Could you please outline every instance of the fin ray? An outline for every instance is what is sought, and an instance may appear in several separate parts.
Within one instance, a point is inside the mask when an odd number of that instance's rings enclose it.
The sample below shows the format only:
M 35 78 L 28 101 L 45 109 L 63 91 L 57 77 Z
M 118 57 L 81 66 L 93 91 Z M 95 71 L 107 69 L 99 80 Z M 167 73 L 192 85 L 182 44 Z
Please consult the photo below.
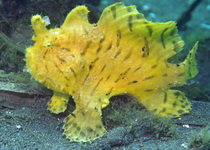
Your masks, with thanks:
M 90 25 L 89 21 L 88 20 L 88 15 L 89 11 L 86 6 L 79 6 L 77 7 L 70 12 L 67 16 L 62 26 L 60 27 L 64 29 L 70 27 L 74 24 L 79 25 Z

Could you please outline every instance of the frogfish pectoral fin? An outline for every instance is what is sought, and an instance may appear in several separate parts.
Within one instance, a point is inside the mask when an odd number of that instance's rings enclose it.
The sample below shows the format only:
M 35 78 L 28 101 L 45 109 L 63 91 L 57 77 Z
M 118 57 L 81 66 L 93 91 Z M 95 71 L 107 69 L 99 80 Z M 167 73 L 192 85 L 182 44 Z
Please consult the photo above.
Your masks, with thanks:
M 101 119 L 101 112 L 100 108 L 89 108 L 87 107 L 83 108 L 79 108 L 77 107 L 75 111 L 68 116 L 64 121 L 64 127 L 63 125 L 64 130 L 64 134 L 65 134 L 67 138 L 73 141 L 83 142 L 87 142 L 92 141 L 98 138 L 103 136 L 105 134 L 106 130 L 103 125 Z
M 69 99 L 69 95 L 61 93 L 54 91 L 54 93 L 51 99 L 48 103 L 48 110 L 50 110 L 52 112 L 57 114 L 65 111 L 67 107 L 67 104 Z

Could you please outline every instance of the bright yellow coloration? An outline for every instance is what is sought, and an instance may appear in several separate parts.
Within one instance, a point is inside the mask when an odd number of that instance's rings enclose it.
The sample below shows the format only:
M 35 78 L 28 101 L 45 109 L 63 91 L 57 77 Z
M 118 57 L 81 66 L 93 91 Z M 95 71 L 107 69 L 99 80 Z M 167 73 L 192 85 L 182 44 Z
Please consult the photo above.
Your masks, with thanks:
M 170 90 L 171 87 L 175 87 L 183 85 L 189 79 L 194 77 L 197 73 L 195 55 L 197 48 L 197 42 L 184 61 L 184 62 L 177 64 L 168 63 L 167 60 L 181 50 L 183 43 L 177 32 L 175 22 L 159 23 L 155 23 L 147 21 L 142 14 L 137 11 L 135 6 L 125 6 L 121 3 L 117 3 L 106 8 L 103 12 L 97 24 L 89 24 L 87 15 L 89 11 L 85 6 L 78 6 L 69 13 L 65 21 L 61 27 L 48 30 L 45 26 L 42 17 L 38 15 L 32 17 L 32 24 L 35 34 L 33 38 L 35 45 L 26 49 L 26 57 L 27 69 L 36 80 L 54 91 L 54 95 L 48 104 L 48 108 L 51 112 L 56 113 L 64 112 L 66 110 L 69 94 L 73 97 L 76 104 L 76 110 L 64 120 L 64 133 L 71 141 L 91 141 L 104 135 L 106 131 L 101 120 L 101 109 L 108 105 L 110 97 L 120 94 L 129 94 L 133 96 L 149 110 L 161 116 L 177 117 L 190 111 L 192 106 L 183 93 L 177 90 Z

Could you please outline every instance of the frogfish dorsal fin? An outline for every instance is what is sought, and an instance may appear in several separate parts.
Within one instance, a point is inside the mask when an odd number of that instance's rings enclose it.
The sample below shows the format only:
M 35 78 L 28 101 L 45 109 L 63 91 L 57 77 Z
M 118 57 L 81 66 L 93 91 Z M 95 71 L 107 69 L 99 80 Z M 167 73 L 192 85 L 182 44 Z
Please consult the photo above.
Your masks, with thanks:
M 67 16 L 62 26 L 60 27 L 64 29 L 70 27 L 72 27 L 72 25 L 76 25 L 75 24 L 80 26 L 81 25 L 90 25 L 89 21 L 88 20 L 88 15 L 89 11 L 86 6 L 79 6 L 77 7 L 70 12 Z
M 142 14 L 137 11 L 136 6 L 126 6 L 122 3 L 116 3 L 104 9 L 104 10 L 98 22 L 98 28 L 101 28 L 107 36 L 114 37 L 120 33 L 121 39 L 126 39 L 126 42 L 138 46 L 137 49 L 142 49 L 142 55 L 145 56 L 149 55 L 152 57 L 157 57 L 163 59 L 167 59 L 179 52 L 184 44 L 177 32 L 176 23 L 172 21 L 164 23 L 154 23 L 146 20 Z M 153 48 L 147 48 L 151 46 Z

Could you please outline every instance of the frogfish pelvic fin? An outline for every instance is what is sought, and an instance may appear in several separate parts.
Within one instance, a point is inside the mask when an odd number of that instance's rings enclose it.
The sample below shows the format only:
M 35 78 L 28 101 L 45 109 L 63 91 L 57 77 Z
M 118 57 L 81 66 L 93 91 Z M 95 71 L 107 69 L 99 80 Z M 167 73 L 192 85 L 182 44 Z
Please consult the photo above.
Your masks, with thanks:
M 27 71 L 39 82 L 55 92 L 48 104 L 48 110 L 54 113 L 60 113 L 66 110 L 70 94 L 76 103 L 76 110 L 71 113 L 64 121 L 64 133 L 69 140 L 74 141 L 83 142 L 92 141 L 103 136 L 106 131 L 101 120 L 101 110 L 109 104 L 109 100 L 112 96 L 126 93 L 134 97 L 151 112 L 164 117 L 177 117 L 183 114 L 188 113 L 191 109 L 191 104 L 186 98 L 184 93 L 180 91 L 169 89 L 172 87 L 182 86 L 189 79 L 193 78 L 198 73 L 195 57 L 198 43 L 197 42 L 183 62 L 176 64 L 171 64 L 167 60 L 182 50 L 183 42 L 177 32 L 176 23 L 171 21 L 164 23 L 154 23 L 146 20 L 142 14 L 138 12 L 135 6 L 126 6 L 122 3 L 116 3 L 105 8 L 99 20 L 96 24 L 90 24 L 87 17 L 89 10 L 84 6 L 78 6 L 69 13 L 63 24 L 60 28 L 46 29 L 44 19 L 39 15 L 33 16 L 31 21 L 35 34 L 32 39 L 36 44 L 26 49 L 26 63 Z

